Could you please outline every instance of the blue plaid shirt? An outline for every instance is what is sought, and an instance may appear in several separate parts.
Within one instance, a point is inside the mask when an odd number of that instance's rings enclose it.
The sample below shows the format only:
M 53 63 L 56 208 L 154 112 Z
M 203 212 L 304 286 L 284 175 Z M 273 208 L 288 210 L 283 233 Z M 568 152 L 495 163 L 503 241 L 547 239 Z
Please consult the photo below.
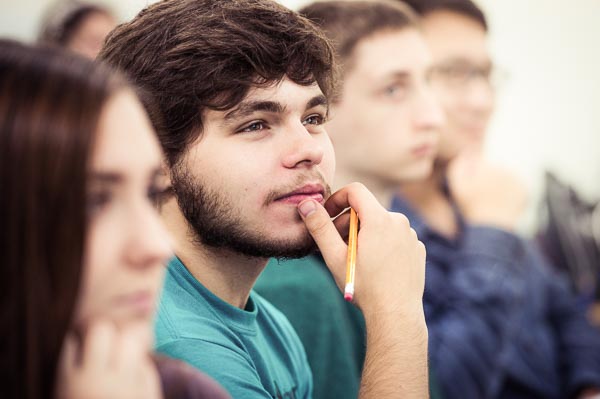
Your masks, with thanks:
M 514 234 L 498 229 L 467 224 L 455 206 L 455 212 L 460 232 L 453 238 L 445 237 L 428 226 L 422 218 L 400 197 L 395 197 L 390 210 L 405 214 L 427 249 L 427 262 L 424 304 L 429 333 L 430 363 L 445 397 L 450 399 L 521 398 L 568 398 L 584 387 L 600 387 L 600 332 L 591 327 L 579 309 L 565 281 L 551 272 L 535 248 Z

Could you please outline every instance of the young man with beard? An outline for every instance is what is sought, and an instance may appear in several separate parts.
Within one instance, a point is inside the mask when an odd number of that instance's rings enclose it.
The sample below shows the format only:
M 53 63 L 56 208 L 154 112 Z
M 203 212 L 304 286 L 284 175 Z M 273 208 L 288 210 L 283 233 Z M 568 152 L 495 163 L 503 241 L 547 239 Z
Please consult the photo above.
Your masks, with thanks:
M 326 127 L 335 149 L 337 162 L 335 180 L 338 187 L 356 180 L 364 183 L 384 206 L 390 206 L 392 197 L 399 184 L 417 179 L 423 179 L 431 173 L 438 137 L 438 129 L 445 118 L 429 87 L 428 80 L 431 56 L 420 30 L 416 16 L 408 7 L 386 1 L 319 1 L 303 7 L 299 12 L 318 25 L 334 43 L 342 77 L 339 93 L 331 103 L 331 118 Z M 359 389 L 365 349 L 364 321 L 359 310 L 340 296 L 334 279 L 319 254 L 284 262 L 272 260 L 257 282 L 255 289 L 286 315 L 298 333 L 305 347 L 314 376 L 314 399 L 357 398 Z
M 333 148 L 323 127 L 334 82 L 332 49 L 320 31 L 297 14 L 269 0 L 208 1 L 170 0 L 152 5 L 111 34 L 100 57 L 125 70 L 148 96 L 146 104 L 164 149 L 175 197 L 161 206 L 164 219 L 174 237 L 177 257 L 169 266 L 157 322 L 157 350 L 186 361 L 217 379 L 235 398 L 311 398 L 312 378 L 302 346 L 289 321 L 270 304 L 251 289 L 270 257 L 306 256 L 318 245 L 339 286 L 344 280 L 347 246 L 337 231 L 348 231 L 347 213 L 333 223 L 330 218 L 352 205 L 360 216 L 356 302 L 366 316 L 367 350 L 360 395 L 364 398 L 381 398 L 392 394 L 405 397 L 426 397 L 427 382 L 427 334 L 421 301 L 424 282 L 424 248 L 402 215 L 388 213 L 365 187 L 354 183 L 329 196 L 329 185 L 334 171 Z
M 600 394 L 600 333 L 588 324 L 564 282 L 551 272 L 536 249 L 512 232 L 521 206 L 519 191 L 509 177 L 476 161 L 470 153 L 480 147 L 494 106 L 493 75 L 494 69 L 486 47 L 487 23 L 481 10 L 469 0 L 407 0 L 421 15 L 424 35 L 432 51 L 434 63 L 430 84 L 446 113 L 447 123 L 442 127 L 438 157 L 433 173 L 426 180 L 403 185 L 391 208 L 407 215 L 428 250 L 426 287 L 424 301 L 429 333 L 431 366 L 447 398 L 584 398 Z

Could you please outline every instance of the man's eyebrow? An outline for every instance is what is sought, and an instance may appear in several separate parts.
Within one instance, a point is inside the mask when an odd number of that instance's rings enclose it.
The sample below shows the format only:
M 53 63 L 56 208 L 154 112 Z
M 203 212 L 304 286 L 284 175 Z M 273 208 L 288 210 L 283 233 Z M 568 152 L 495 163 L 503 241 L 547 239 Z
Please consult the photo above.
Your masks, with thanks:
M 314 97 L 307 103 L 306 110 L 307 108 L 307 110 L 317 106 L 324 106 L 328 109 L 328 102 L 327 98 L 323 95 L 318 95 Z
M 492 66 L 493 62 L 491 59 L 487 58 L 483 60 L 476 61 L 463 56 L 453 56 L 440 61 L 434 65 L 440 66 L 467 65 L 476 65 L 480 64 L 486 66 Z
M 248 116 L 257 111 L 263 111 L 273 113 L 284 113 L 284 107 L 280 103 L 272 101 L 248 101 L 240 103 L 237 107 L 225 114 L 224 119 L 226 121 L 231 121 L 232 119 L 243 118 Z
M 398 80 L 407 80 L 411 78 L 411 73 L 406 71 L 399 70 L 391 73 L 388 76 L 389 79 Z

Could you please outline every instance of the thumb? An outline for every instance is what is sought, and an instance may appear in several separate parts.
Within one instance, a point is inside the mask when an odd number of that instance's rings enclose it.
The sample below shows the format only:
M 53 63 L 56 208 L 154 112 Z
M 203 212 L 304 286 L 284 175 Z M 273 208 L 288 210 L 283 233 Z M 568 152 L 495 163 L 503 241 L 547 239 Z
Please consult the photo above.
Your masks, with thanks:
M 309 199 L 302 202 L 298 205 L 298 211 L 308 230 L 319 248 L 324 259 L 339 285 L 343 284 L 345 276 L 345 264 L 347 248 L 346 244 L 340 235 L 329 215 L 323 206 L 312 199 Z

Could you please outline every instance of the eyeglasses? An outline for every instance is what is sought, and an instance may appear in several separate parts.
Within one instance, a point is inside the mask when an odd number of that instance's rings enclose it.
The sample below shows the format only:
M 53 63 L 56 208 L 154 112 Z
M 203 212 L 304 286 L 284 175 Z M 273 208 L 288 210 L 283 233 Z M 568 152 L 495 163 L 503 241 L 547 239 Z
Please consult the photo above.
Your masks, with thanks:
M 467 62 L 459 61 L 455 61 L 437 65 L 431 68 L 430 73 L 430 81 L 433 83 L 440 83 L 445 85 L 450 88 L 463 89 L 479 79 L 480 79 L 491 87 L 495 89 L 502 86 L 508 79 L 508 73 L 504 70 L 492 65 L 478 66 Z

